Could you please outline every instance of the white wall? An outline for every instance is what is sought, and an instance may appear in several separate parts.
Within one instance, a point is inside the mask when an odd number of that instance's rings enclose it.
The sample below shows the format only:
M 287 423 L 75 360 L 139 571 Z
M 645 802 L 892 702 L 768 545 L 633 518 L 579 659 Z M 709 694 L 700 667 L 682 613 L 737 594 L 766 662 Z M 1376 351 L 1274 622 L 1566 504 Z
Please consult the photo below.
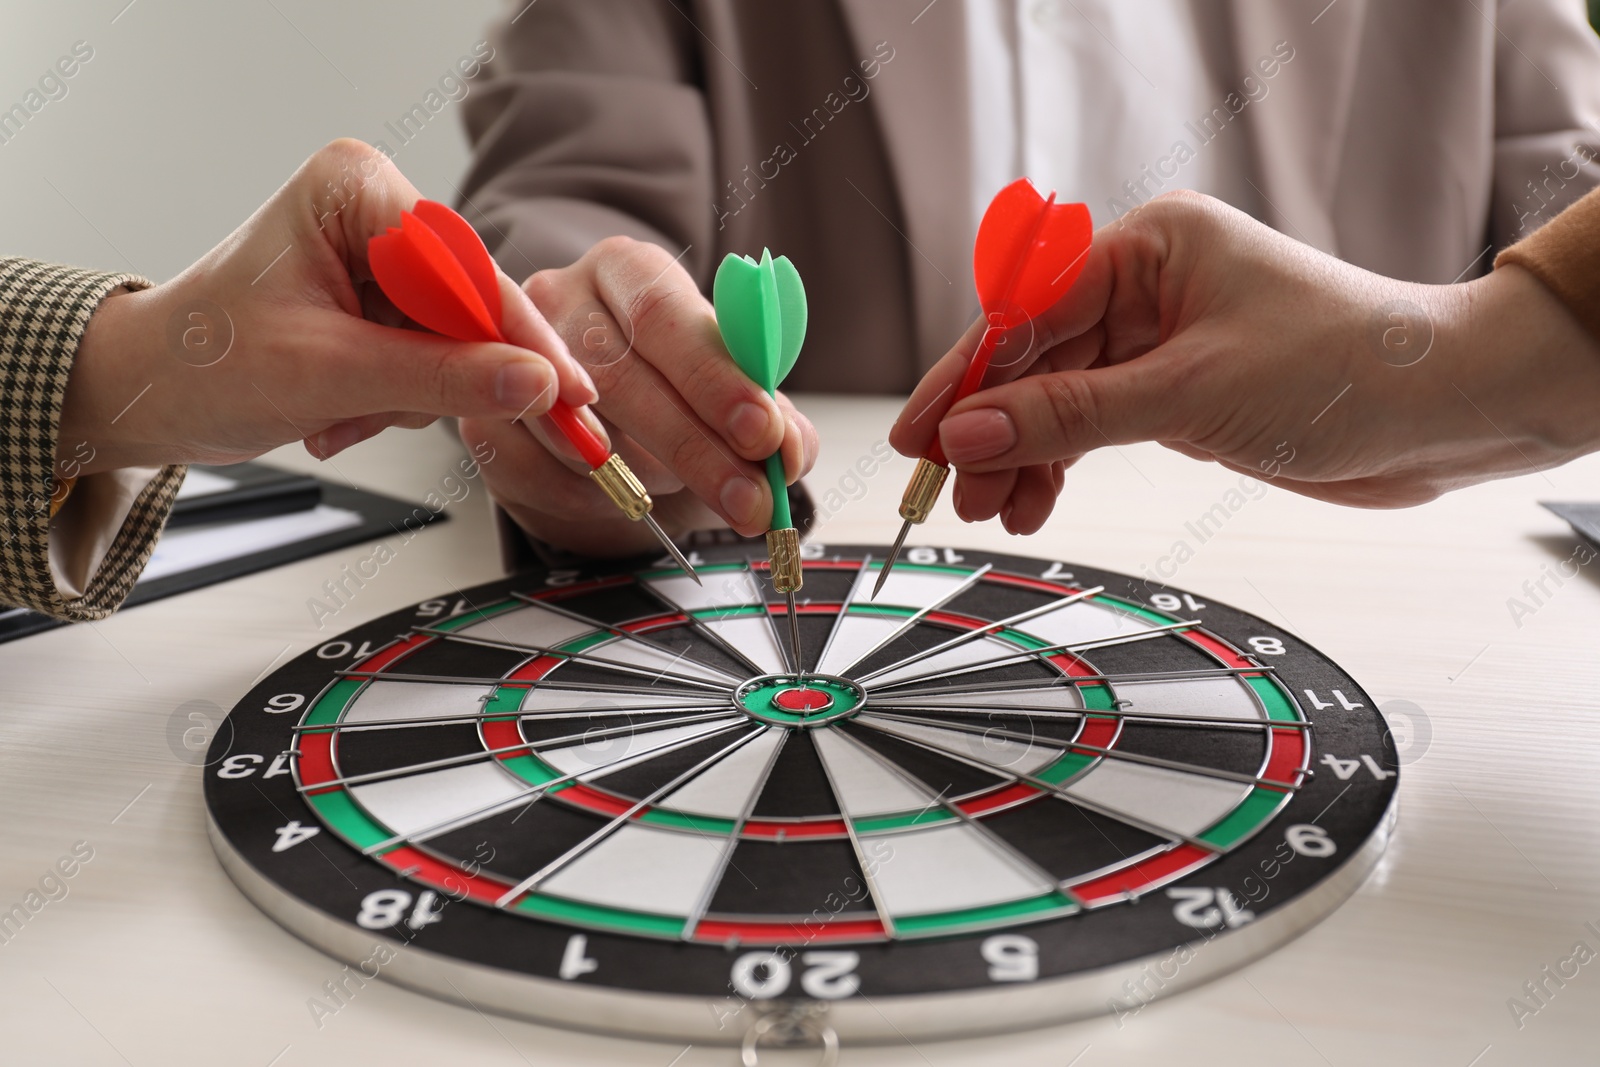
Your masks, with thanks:
M 480 40 L 502 5 L 496 0 L 138 0 L 0 0 L 0 112 L 12 107 L 80 40 L 93 47 L 93 57 L 7 143 L 0 143 L 0 253 L 138 272 L 159 281 L 172 276 L 241 223 L 315 148 L 338 136 L 391 141 L 384 124 L 398 119 Z M 425 195 L 449 202 L 468 158 L 457 103 L 451 103 L 395 155 L 397 164 Z

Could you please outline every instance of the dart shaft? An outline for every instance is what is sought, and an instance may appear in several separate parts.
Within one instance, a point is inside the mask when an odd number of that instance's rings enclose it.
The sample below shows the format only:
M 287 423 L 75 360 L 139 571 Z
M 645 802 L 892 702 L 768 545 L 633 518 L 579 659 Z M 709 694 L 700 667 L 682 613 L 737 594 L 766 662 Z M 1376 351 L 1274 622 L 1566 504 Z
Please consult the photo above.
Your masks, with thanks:
M 564 401 L 556 400 L 547 413 L 551 420 L 591 468 L 599 468 L 613 458 L 605 444 L 579 417 L 574 409 Z
M 775 530 L 785 529 L 793 526 L 785 474 L 781 453 L 774 453 L 766 460 L 766 472 L 773 499 L 773 512 L 770 527 Z
M 1005 329 L 997 320 L 999 316 L 993 315 L 989 326 L 983 334 L 974 357 L 969 363 L 952 400 L 952 405 L 979 391 L 993 358 L 995 350 L 1004 336 Z M 949 467 L 939 437 L 936 433 L 924 456 L 927 460 L 942 467 Z

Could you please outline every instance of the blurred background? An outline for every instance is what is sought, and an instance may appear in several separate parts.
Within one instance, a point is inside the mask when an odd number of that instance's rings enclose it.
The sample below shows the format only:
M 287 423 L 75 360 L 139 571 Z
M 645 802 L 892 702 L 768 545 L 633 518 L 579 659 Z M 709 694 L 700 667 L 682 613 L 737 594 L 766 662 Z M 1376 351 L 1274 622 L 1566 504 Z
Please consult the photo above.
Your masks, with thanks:
M 482 41 L 493 16 L 528 5 L 528 0 L 338 0 L 262 0 L 252 3 L 187 0 L 84 0 L 65 4 L 5 0 L 0 5 L 0 113 L 23 100 L 58 59 L 85 41 L 94 54 L 21 129 L 0 144 L 0 203 L 5 204 L 0 252 L 112 270 L 130 270 L 160 281 L 179 272 L 238 225 L 316 148 L 339 135 L 389 143 L 399 167 L 425 196 L 451 202 L 468 157 L 457 101 L 450 101 L 403 146 L 390 129 Z M 1600 26 L 1600 0 L 1588 0 L 1591 20 Z
M 502 9 L 499 0 L 386 0 L 218 2 L 203 0 L 94 0 L 57 3 L 5 1 L 0 7 L 0 113 L 19 103 L 77 42 L 87 42 L 94 54 L 18 131 L 8 123 L 0 150 L 0 253 L 134 272 L 158 281 L 170 278 L 222 239 L 264 201 L 314 149 L 339 136 L 388 142 L 401 169 L 426 196 L 450 202 L 468 158 L 457 101 L 449 102 L 405 145 L 388 130 L 484 39 L 489 21 Z

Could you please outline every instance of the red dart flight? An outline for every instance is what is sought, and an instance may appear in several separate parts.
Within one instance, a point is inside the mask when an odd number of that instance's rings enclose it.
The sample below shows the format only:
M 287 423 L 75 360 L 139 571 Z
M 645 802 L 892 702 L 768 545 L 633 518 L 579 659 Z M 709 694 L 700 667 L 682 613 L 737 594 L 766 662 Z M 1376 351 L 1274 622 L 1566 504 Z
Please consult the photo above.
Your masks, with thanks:
M 1092 241 L 1092 220 L 1085 203 L 1057 204 L 1054 192 L 1043 198 L 1028 178 L 1019 178 L 1000 191 L 987 207 L 974 244 L 974 273 L 978 295 L 988 326 L 951 403 L 955 403 L 978 390 L 1006 331 L 1031 321 L 1062 298 L 1083 270 Z M 881 591 L 902 548 L 911 526 L 927 520 L 950 470 L 939 440 L 936 435 L 905 490 L 899 511 L 904 523 L 874 586 L 873 597 Z
M 417 323 L 437 333 L 467 342 L 503 342 L 501 297 L 495 265 L 481 239 L 466 220 L 442 203 L 420 199 L 411 212 L 402 212 L 402 225 L 368 241 L 368 257 L 375 280 L 394 306 Z M 653 502 L 642 484 L 619 456 L 609 452 L 603 441 L 584 424 L 571 406 L 557 399 L 547 414 L 591 468 L 590 476 L 630 520 L 644 520 L 684 571 L 699 582 L 693 567 L 650 514 Z

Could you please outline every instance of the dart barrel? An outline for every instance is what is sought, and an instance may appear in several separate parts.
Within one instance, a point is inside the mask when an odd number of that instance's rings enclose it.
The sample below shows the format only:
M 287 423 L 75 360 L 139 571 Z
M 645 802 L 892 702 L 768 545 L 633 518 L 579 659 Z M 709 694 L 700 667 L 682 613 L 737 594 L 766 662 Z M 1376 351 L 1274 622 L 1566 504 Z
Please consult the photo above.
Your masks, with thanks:
M 900 517 L 908 522 L 918 524 L 925 522 L 931 513 L 949 473 L 949 468 L 924 458 L 919 461 L 903 495 L 899 510 Z
M 792 593 L 801 589 L 803 584 L 803 573 L 797 528 L 771 529 L 765 536 L 771 567 L 771 572 L 774 588 L 781 593 Z
M 631 521 L 639 521 L 652 510 L 652 500 L 643 485 L 618 454 L 613 453 L 599 466 L 590 471 L 590 476 L 618 508 L 624 512 Z

